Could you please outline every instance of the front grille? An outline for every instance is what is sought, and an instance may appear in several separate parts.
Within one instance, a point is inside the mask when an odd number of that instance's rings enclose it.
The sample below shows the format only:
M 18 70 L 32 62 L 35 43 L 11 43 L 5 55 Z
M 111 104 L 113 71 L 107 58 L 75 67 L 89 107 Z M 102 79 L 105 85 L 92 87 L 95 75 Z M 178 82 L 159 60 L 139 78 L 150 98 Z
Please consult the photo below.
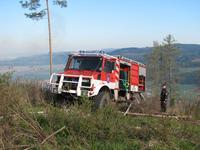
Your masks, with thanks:
M 78 83 L 79 79 L 79 77 L 64 77 L 62 89 L 67 91 L 72 90 L 77 90 Z M 82 81 L 82 86 L 86 87 L 90 87 L 91 83 L 91 79 L 89 78 L 83 78 Z M 78 82 L 76 83 L 70 83 L 72 82 Z M 69 81 L 70 82 L 65 82 L 65 81 Z
M 76 90 L 77 88 L 77 84 L 79 83 L 71 83 L 63 82 L 63 89 L 66 90 Z M 69 81 L 78 82 L 79 78 L 77 77 L 64 77 L 64 81 Z
M 77 88 L 77 83 L 63 83 L 63 89 L 66 90 L 76 90 Z

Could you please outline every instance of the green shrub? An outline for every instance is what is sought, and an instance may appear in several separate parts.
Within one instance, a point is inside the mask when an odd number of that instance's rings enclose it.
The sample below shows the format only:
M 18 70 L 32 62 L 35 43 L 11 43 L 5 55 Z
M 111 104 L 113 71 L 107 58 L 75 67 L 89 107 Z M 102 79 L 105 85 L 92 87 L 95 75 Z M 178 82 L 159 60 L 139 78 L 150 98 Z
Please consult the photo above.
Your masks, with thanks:
M 12 77 L 13 72 L 12 74 L 12 72 L 6 72 L 8 73 L 0 74 L 0 86 L 5 85 L 9 85 L 11 81 Z

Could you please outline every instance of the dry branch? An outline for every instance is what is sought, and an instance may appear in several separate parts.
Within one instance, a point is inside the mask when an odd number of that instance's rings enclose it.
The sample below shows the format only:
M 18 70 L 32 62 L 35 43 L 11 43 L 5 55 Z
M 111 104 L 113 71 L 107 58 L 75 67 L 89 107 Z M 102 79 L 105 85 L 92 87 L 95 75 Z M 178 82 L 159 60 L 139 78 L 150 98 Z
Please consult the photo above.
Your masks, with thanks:
M 49 139 L 53 136 L 61 131 L 67 127 L 65 126 L 63 126 L 63 127 L 53 133 L 46 138 L 40 143 L 43 144 Z

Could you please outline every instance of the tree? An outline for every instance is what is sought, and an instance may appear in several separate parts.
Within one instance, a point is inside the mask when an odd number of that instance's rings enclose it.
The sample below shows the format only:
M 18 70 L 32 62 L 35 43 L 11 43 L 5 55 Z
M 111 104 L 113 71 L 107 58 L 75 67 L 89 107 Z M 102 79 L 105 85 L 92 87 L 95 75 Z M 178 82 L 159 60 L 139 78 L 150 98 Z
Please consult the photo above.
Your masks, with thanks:
M 161 45 L 156 41 L 154 41 L 153 44 L 153 48 L 151 53 L 149 54 L 148 59 L 147 67 L 148 71 L 148 77 L 150 81 L 151 79 L 152 83 L 152 92 L 153 96 L 158 96 L 159 94 L 159 92 L 160 88 L 159 88 L 161 84 L 161 74 L 159 70 L 160 70 L 160 61 Z
M 162 65 L 165 74 L 163 74 L 164 80 L 165 81 L 168 83 L 169 93 L 170 106 L 171 105 L 173 105 L 176 94 L 177 88 L 177 73 L 179 69 L 178 68 L 176 60 L 179 55 L 179 49 L 176 47 L 175 42 L 176 42 L 175 38 L 171 35 L 170 34 L 166 36 L 163 41 L 162 51 L 163 53 L 163 67 Z
M 28 9 L 29 13 L 25 13 L 25 16 L 33 20 L 38 20 L 42 19 L 46 16 L 47 16 L 48 22 L 48 30 L 49 44 L 49 48 L 50 64 L 50 76 L 52 73 L 52 48 L 51 27 L 50 11 L 49 6 L 49 0 L 43 0 L 44 3 L 45 1 L 46 8 L 41 8 L 42 3 L 41 0 L 21 0 L 20 3 L 23 9 Z M 67 0 L 52 0 L 53 4 L 61 7 L 62 8 L 67 7 Z
M 173 103 L 173 101 L 176 95 L 177 87 L 176 89 L 177 77 L 178 68 L 177 65 L 176 60 L 178 56 L 179 52 L 175 44 L 175 40 L 173 36 L 172 35 L 168 35 L 163 39 L 163 43 L 161 44 L 157 43 L 159 42 L 154 42 L 153 44 L 154 46 L 152 51 L 149 56 L 148 61 L 148 70 L 150 79 L 152 82 L 152 91 L 154 96 L 158 96 L 159 92 L 158 93 L 159 89 L 164 82 L 166 82 L 168 86 L 169 92 L 169 98 L 171 106 Z
M 198 70 L 196 74 L 196 82 L 198 86 L 199 89 L 200 87 L 200 70 Z

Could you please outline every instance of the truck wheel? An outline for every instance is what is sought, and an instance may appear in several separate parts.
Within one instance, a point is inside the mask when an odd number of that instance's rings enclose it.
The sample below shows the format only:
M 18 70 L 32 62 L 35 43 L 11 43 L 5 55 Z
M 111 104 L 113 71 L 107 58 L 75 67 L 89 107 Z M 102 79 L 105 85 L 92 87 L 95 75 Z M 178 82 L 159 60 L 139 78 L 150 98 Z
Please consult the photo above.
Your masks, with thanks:
M 110 95 L 108 91 L 100 91 L 98 95 L 94 97 L 94 102 L 92 110 L 94 111 L 98 109 L 100 109 L 104 107 L 110 103 Z
M 53 105 L 56 106 L 60 106 L 58 107 L 63 106 L 69 105 L 69 101 L 64 95 L 60 94 L 56 94 L 53 99 Z
M 63 100 L 63 96 L 60 94 L 55 94 L 53 98 L 53 105 L 55 106 L 59 106 Z

